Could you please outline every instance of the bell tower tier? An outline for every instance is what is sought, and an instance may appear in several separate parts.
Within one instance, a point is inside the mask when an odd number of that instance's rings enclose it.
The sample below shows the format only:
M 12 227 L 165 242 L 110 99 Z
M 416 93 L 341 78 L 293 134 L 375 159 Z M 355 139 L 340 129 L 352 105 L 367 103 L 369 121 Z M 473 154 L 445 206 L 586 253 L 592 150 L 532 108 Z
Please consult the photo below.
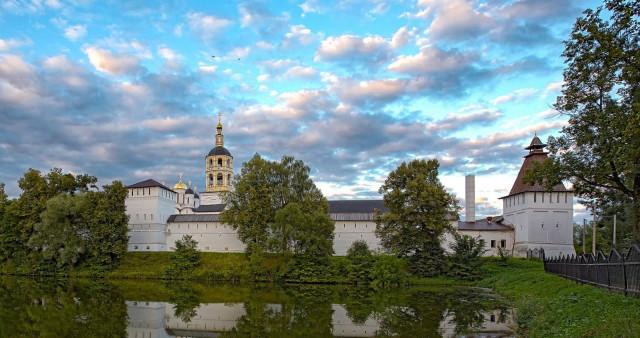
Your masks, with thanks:
M 205 171 L 206 193 L 213 193 L 228 192 L 232 190 L 233 166 L 233 157 L 230 153 L 224 146 L 224 138 L 222 134 L 222 126 L 219 120 L 217 127 L 217 133 L 215 136 L 215 146 L 205 158 Z M 203 197 L 203 204 L 205 202 Z

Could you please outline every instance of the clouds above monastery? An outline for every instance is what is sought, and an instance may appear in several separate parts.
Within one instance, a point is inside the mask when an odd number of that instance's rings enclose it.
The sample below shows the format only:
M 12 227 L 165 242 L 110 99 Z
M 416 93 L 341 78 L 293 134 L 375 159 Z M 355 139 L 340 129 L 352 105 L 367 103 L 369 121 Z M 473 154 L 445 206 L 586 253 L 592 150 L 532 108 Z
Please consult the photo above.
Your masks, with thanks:
M 149 178 L 173 183 L 180 171 L 199 188 L 204 186 L 203 158 L 212 146 L 218 112 L 223 113 L 225 141 L 237 164 L 248 160 L 255 152 L 272 159 L 291 154 L 311 166 L 314 179 L 329 198 L 373 198 L 387 173 L 403 161 L 419 158 L 439 158 L 445 184 L 461 196 L 464 173 L 478 174 L 479 214 L 500 213 L 498 197 L 508 192 L 524 155 L 523 148 L 536 132 L 544 138 L 558 132 L 567 121 L 550 109 L 562 86 L 562 40 L 566 39 L 576 17 L 586 8 L 596 6 L 598 2 L 519 0 L 318 1 L 262 2 L 258 1 L 189 3 L 166 1 L 154 6 L 138 1 L 117 3 L 24 0 L 0 2 L 0 156 L 0 182 L 6 182 L 9 195 L 18 195 L 17 179 L 30 167 L 46 171 L 53 167 L 96 175 L 105 183 L 116 178 L 130 184 Z

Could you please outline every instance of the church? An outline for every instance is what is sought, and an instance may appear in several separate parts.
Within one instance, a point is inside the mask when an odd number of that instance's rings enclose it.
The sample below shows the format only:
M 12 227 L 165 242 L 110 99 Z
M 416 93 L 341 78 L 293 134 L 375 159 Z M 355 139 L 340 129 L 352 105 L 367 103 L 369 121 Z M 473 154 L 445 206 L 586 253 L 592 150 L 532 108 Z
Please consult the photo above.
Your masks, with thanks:
M 205 252 L 244 252 L 245 246 L 238 238 L 235 230 L 220 221 L 220 214 L 224 209 L 222 194 L 233 190 L 233 156 L 224 146 L 223 126 L 218 122 L 215 145 L 205 157 L 204 170 L 206 185 L 203 192 L 197 193 L 197 187 L 185 184 L 180 173 L 178 182 L 171 188 L 153 179 L 149 179 L 128 186 L 128 196 L 125 202 L 129 223 L 129 251 L 175 251 L 175 242 L 188 235 L 198 242 L 198 250 Z M 549 192 L 539 185 L 529 185 L 521 182 L 524 171 L 532 166 L 533 161 L 539 161 L 546 158 L 545 146 L 536 135 L 531 143 L 513 187 L 508 195 L 501 198 L 503 203 L 503 215 L 475 220 L 475 177 L 471 175 L 466 176 L 465 221 L 452 220 L 452 226 L 460 233 L 482 238 L 486 241 L 487 255 L 497 255 L 500 248 L 509 251 L 515 256 L 525 256 L 527 250 L 543 248 L 549 257 L 561 255 L 575 254 L 573 246 L 573 194 L 560 183 Z M 334 255 L 346 255 L 348 249 L 355 240 L 365 240 L 372 250 L 381 250 L 380 242 L 374 232 L 376 226 L 374 218 L 377 211 L 388 212 L 382 200 L 329 200 L 330 218 L 335 222 Z M 443 245 L 447 250 L 454 237 L 448 233 L 443 239 Z

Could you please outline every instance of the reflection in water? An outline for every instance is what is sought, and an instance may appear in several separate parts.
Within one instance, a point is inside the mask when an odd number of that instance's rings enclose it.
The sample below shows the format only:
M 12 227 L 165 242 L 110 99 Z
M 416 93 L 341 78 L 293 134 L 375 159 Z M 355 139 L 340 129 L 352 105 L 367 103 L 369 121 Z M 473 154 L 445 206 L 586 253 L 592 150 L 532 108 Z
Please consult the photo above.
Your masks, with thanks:
M 166 283 L 139 281 L 117 281 L 113 282 L 80 280 L 35 280 L 0 276 L 0 337 L 29 336 L 58 337 L 278 337 L 312 336 L 317 337 L 343 336 L 348 337 L 387 336 L 443 336 L 448 337 L 461 336 L 502 337 L 511 335 L 512 314 L 501 299 L 480 290 L 449 288 L 428 289 L 417 287 L 380 291 L 344 286 L 289 285 L 285 286 L 263 285 L 205 285 L 194 283 Z

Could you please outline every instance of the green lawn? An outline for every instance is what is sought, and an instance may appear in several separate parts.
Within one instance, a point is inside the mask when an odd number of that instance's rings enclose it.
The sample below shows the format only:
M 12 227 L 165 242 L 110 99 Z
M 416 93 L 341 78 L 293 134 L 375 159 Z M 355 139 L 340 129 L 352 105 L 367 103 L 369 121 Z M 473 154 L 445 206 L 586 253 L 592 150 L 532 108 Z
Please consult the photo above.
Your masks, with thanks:
M 640 298 L 628 297 L 618 294 L 614 294 L 592 286 L 582 285 L 555 275 L 545 273 L 542 262 L 519 259 L 511 259 L 505 264 L 492 259 L 487 261 L 483 268 L 484 279 L 476 283 L 477 286 L 492 288 L 496 292 L 512 300 L 516 311 L 516 319 L 519 335 L 535 337 L 640 337 Z

